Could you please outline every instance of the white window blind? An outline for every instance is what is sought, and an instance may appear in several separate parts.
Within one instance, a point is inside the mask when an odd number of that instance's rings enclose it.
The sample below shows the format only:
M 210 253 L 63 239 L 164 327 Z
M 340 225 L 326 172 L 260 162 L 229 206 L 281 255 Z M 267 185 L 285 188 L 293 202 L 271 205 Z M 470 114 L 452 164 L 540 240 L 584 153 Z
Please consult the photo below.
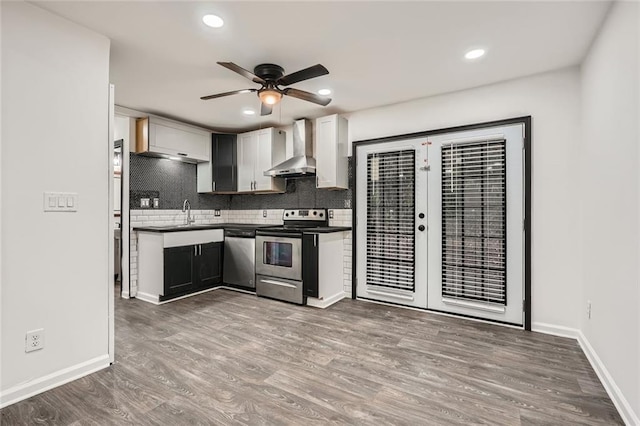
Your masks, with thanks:
M 455 143 L 442 146 L 442 295 L 446 297 L 481 301 L 506 305 L 506 148 L 505 139 L 467 143 Z
M 415 150 L 403 150 L 392 152 L 368 154 L 367 159 L 367 251 L 366 270 L 367 284 L 411 291 L 415 290 L 415 232 L 414 228 L 415 214 Z

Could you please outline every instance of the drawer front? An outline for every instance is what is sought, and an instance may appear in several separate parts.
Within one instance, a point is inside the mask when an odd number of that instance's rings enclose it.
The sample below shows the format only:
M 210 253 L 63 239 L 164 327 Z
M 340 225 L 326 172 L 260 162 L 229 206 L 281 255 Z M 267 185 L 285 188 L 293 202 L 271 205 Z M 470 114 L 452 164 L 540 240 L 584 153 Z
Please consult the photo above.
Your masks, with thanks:
M 306 299 L 303 293 L 303 286 L 302 281 L 297 281 L 258 275 L 256 277 L 256 295 L 266 297 L 298 304 L 306 304 Z

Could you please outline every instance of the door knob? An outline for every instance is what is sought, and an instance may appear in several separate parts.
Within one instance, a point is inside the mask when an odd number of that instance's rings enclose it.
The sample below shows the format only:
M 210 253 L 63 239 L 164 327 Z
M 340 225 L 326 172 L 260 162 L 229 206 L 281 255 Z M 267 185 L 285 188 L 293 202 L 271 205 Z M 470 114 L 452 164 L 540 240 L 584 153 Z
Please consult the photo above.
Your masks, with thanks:
M 419 232 L 420 230 L 421 232 L 425 230 L 425 226 L 423 225 L 419 225 L 418 228 Z

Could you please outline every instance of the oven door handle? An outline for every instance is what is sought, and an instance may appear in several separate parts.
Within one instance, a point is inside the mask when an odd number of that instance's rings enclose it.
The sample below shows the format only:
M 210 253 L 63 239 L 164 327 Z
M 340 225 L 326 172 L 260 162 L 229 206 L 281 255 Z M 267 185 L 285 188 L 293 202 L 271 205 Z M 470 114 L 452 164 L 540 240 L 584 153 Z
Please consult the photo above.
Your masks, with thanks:
M 290 288 L 297 288 L 297 286 L 292 284 L 282 282 L 266 279 L 261 279 L 260 281 L 267 284 L 271 284 L 285 287 Z
M 301 234 L 283 232 L 271 231 L 266 232 L 268 231 L 262 232 L 258 231 L 257 230 L 256 235 L 263 237 L 281 237 L 295 239 L 301 239 Z

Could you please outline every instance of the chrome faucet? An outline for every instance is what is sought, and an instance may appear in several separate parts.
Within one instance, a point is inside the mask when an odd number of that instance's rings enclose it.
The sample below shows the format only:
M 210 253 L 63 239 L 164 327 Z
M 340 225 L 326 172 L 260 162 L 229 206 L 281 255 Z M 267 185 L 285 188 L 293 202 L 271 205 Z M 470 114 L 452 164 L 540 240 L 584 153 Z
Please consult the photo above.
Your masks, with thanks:
M 188 199 L 185 199 L 183 203 L 182 213 L 186 211 L 187 215 L 186 216 L 186 225 L 188 226 L 195 222 L 195 218 L 191 218 L 191 207 L 190 203 Z

